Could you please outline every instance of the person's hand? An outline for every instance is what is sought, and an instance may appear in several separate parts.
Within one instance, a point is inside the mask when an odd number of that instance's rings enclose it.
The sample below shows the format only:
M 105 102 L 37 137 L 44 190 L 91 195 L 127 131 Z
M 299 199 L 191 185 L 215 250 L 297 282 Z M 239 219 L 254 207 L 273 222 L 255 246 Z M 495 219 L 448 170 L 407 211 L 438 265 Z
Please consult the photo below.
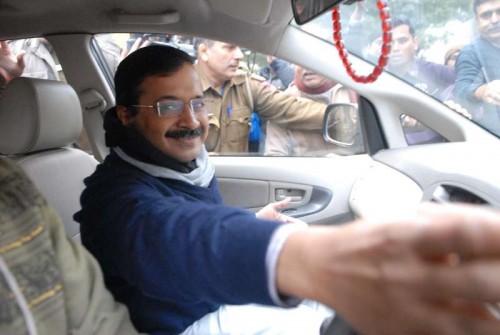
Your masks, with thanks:
M 306 224 L 302 221 L 294 218 L 281 213 L 280 211 L 288 206 L 291 201 L 289 197 L 284 200 L 269 204 L 264 207 L 256 213 L 256 217 L 261 219 L 265 219 L 274 220 L 286 223 L 295 223 Z
M 281 294 L 319 301 L 332 308 L 341 315 L 358 331 L 365 335 L 403 334 L 407 335 L 446 334 L 460 335 L 471 334 L 491 335 L 499 333 L 500 323 L 488 310 L 486 304 L 500 301 L 500 212 L 483 207 L 462 205 L 437 205 L 425 204 L 417 215 L 391 222 L 371 222 L 366 220 L 361 224 L 352 224 L 333 227 L 319 227 L 311 226 L 306 230 L 292 233 L 288 238 L 279 257 L 277 267 L 277 287 Z
M 355 8 L 352 14 L 351 13 L 350 21 L 351 25 L 353 23 L 361 22 L 364 18 L 365 7 L 364 0 L 357 0 L 355 4 Z
M 483 100 L 484 102 L 500 106 L 500 80 L 494 80 L 482 86 L 481 86 L 476 90 L 475 95 L 478 99 Z
M 122 60 L 130 54 L 140 48 L 150 45 L 150 41 L 146 39 L 146 40 L 141 39 L 143 38 L 138 37 L 134 42 L 130 48 L 131 49 L 123 48 L 121 53 L 120 58 Z
M 12 51 L 7 41 L 0 41 L 0 74 L 4 79 L 6 84 L 13 79 L 21 76 L 24 70 L 25 66 L 24 57 L 25 51 L 20 51 L 16 56 Z
M 448 101 L 444 101 L 443 103 L 458 113 L 464 116 L 470 120 L 472 119 L 472 115 L 464 108 L 458 103 L 452 100 L 446 100 Z

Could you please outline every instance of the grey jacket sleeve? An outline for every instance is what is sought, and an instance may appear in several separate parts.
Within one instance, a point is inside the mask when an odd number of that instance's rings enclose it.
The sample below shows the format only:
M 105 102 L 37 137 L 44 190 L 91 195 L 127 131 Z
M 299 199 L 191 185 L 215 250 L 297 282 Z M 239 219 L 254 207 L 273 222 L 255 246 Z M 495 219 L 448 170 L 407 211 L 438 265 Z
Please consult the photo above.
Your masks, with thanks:
M 79 243 L 67 237 L 58 216 L 53 210 L 49 208 L 49 231 L 60 266 L 67 314 L 68 328 L 70 334 L 79 334 L 83 335 L 94 334 L 138 334 L 130 320 L 128 311 L 124 305 L 116 302 L 110 292 L 105 288 L 103 276 L 99 265 L 93 256 Z

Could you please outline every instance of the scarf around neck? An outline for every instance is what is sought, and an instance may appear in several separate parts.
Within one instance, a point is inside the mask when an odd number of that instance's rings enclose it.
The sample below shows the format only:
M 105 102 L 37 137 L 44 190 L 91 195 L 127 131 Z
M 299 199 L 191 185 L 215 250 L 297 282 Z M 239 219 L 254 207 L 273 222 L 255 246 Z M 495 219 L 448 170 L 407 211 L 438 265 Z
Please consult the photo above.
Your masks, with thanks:
M 160 171 L 169 170 L 169 178 L 172 178 L 171 174 L 176 174 L 183 175 L 186 180 L 191 180 L 195 182 L 201 182 L 199 178 L 205 175 L 210 181 L 214 173 L 214 167 L 208 159 L 208 154 L 204 146 L 198 158 L 187 163 L 180 162 L 166 155 L 155 147 L 134 128 L 123 126 L 117 116 L 116 111 L 116 107 L 111 107 L 105 114 L 104 118 L 105 140 L 106 146 L 113 148 L 116 153 L 123 159 L 150 174 L 161 178 Z
M 297 75 L 296 75 L 293 82 L 294 84 L 299 90 L 308 94 L 321 94 L 331 89 L 335 84 L 335 82 L 329 80 L 325 81 L 322 85 L 316 88 L 310 88 L 304 85 L 299 76 Z
M 214 176 L 215 168 L 211 163 L 207 152 L 204 147 L 198 158 L 196 158 L 197 167 L 188 173 L 183 173 L 164 167 L 140 161 L 128 155 L 119 146 L 112 149 L 120 158 L 154 177 L 161 178 L 173 179 L 185 182 L 186 183 L 202 187 L 207 187 L 210 183 Z

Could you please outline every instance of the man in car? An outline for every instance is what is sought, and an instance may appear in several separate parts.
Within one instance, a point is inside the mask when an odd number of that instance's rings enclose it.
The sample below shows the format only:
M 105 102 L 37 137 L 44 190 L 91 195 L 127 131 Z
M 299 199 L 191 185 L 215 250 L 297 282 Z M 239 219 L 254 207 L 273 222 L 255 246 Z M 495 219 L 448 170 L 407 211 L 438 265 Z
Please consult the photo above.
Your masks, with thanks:
M 126 308 L 121 303 L 116 303 L 109 291 L 105 288 L 102 273 L 97 262 L 82 245 L 70 239 L 66 236 L 62 222 L 26 175 L 11 161 L 4 157 L 0 157 L 0 294 L 0 334 L 32 334 L 47 335 L 60 334 L 113 335 L 138 334 L 131 322 Z
M 134 52 L 121 62 L 115 76 L 116 106 L 106 112 L 104 124 L 107 144 L 112 150 L 93 175 L 85 179 L 86 188 L 81 197 L 82 210 L 74 216 L 81 223 L 82 242 L 98 259 L 105 275 L 106 283 L 117 299 L 128 305 L 133 323 L 140 331 L 158 334 L 239 334 L 283 332 L 293 334 L 317 334 L 321 319 L 315 309 L 297 305 L 302 298 L 318 301 L 338 311 L 363 334 L 466 334 L 463 330 L 484 334 L 494 334 L 500 325 L 483 307 L 482 302 L 500 300 L 498 281 L 500 238 L 499 213 L 471 207 L 434 206 L 399 220 L 366 222 L 342 226 L 306 227 L 277 212 L 287 203 L 272 204 L 257 214 L 223 204 L 211 162 L 204 147 L 209 125 L 208 111 L 204 104 L 202 82 L 188 54 L 171 47 L 149 46 Z M 250 303 L 286 307 L 290 310 L 251 305 L 243 306 Z
M 456 97 L 469 111 L 472 115 L 474 120 L 495 134 L 500 135 L 500 12 L 500 0 L 473 0 L 473 7 L 475 14 L 475 20 L 479 34 L 478 38 L 461 50 L 456 63 L 457 79 L 454 92 Z
M 209 133 L 207 138 L 206 145 L 208 151 L 237 153 L 248 152 L 248 140 L 251 122 L 251 115 L 253 111 L 257 112 L 263 122 L 270 119 L 280 124 L 286 124 L 288 128 L 308 130 L 315 129 L 320 131 L 325 109 L 325 105 L 288 96 L 277 90 L 269 88 L 264 78 L 244 72 L 239 69 L 243 54 L 238 46 L 227 43 L 205 39 L 196 39 L 195 48 L 197 52 L 197 62 L 196 66 L 201 78 L 204 97 L 210 100 L 209 108 Z

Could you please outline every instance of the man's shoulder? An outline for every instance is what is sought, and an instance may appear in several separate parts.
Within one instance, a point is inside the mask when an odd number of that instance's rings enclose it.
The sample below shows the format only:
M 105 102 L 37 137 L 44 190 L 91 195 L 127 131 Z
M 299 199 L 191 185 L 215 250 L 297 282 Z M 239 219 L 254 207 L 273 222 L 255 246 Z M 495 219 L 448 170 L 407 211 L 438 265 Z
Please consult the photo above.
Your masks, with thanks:
M 233 76 L 233 83 L 235 84 L 239 84 L 243 83 L 247 80 L 253 81 L 259 83 L 266 82 L 266 78 L 257 74 L 244 70 L 240 69 L 239 68 L 236 74 L 234 78 Z

